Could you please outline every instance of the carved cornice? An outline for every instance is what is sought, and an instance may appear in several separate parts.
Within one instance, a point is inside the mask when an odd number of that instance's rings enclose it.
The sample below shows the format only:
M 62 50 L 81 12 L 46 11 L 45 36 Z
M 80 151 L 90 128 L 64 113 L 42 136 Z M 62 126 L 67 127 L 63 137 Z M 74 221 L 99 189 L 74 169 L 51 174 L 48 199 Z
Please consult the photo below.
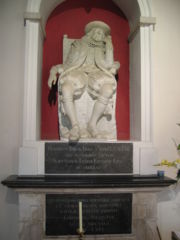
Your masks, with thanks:
M 132 42 L 138 32 L 141 27 L 152 26 L 153 26 L 153 31 L 155 31 L 156 19 L 155 17 L 143 17 L 141 16 L 139 21 L 131 32 L 128 38 L 128 41 L 129 43 Z
M 44 38 L 46 38 L 46 34 L 44 26 L 41 15 L 40 14 L 40 13 L 25 12 L 24 15 L 24 24 L 26 27 L 26 21 L 29 20 L 33 22 L 38 22 L 39 24 Z

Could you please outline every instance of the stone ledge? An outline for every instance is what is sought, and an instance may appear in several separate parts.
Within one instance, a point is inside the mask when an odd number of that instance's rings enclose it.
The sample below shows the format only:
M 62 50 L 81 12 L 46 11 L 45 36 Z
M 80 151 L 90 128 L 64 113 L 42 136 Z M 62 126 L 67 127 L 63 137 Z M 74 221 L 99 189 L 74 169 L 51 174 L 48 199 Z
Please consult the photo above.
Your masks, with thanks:
M 22 176 L 12 175 L 7 178 L 0 183 L 10 188 L 16 188 L 20 189 L 31 188 L 49 188 L 53 189 L 62 188 L 150 188 L 167 187 L 177 182 L 175 180 L 165 177 L 159 177 L 156 175 L 144 175 L 146 176 L 138 175 L 36 175 L 30 176 L 26 175 Z
M 126 234 L 128 235 L 120 234 L 114 235 L 108 234 L 110 235 L 85 235 L 85 238 L 83 239 L 90 240 L 96 240 L 94 239 L 103 240 L 136 240 L 136 238 L 134 234 Z M 68 240 L 77 240 L 78 238 L 78 236 L 72 236 L 68 235 Z M 62 237 L 58 237 L 55 239 L 63 240 L 67 240 L 67 236 L 60 236 Z M 54 237 L 50 238 L 52 237 L 44 237 L 43 240 L 54 240 Z

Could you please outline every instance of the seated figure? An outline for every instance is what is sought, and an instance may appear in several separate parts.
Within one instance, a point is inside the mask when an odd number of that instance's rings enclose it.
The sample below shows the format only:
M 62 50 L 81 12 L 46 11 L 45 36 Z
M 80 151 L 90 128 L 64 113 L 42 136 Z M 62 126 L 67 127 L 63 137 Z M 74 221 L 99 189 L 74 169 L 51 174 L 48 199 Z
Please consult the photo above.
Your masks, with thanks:
M 66 127 L 60 126 L 60 136 L 63 138 L 67 138 L 71 141 L 77 141 L 82 138 L 108 139 L 108 133 L 101 131 L 97 128 L 98 121 L 99 123 L 107 110 L 108 105 L 116 92 L 116 81 L 115 76 L 120 66 L 119 62 L 114 61 L 112 40 L 110 34 L 110 28 L 106 23 L 99 21 L 94 21 L 89 23 L 85 27 L 85 35 L 81 39 L 72 41 L 70 50 L 64 63 L 60 65 L 53 66 L 51 69 L 48 81 L 48 85 L 51 89 L 52 84 L 56 84 L 57 78 L 57 74 L 59 74 L 58 80 L 59 110 L 59 118 L 63 115 L 67 117 L 69 122 Z M 89 117 L 85 116 L 87 125 L 81 128 L 81 124 L 78 119 L 79 111 L 75 102 L 82 98 L 85 93 L 92 100 L 90 105 L 89 103 L 84 107 L 88 110 L 92 109 Z M 60 118 L 60 125 L 63 125 L 63 120 Z

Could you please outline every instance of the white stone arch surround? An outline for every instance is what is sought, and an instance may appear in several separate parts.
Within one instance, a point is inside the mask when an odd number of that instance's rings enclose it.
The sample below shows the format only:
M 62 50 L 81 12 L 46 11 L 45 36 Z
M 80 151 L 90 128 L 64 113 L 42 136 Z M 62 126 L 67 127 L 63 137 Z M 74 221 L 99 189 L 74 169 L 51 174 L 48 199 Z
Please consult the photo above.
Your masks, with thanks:
M 155 151 L 152 146 L 151 113 L 151 38 L 153 19 L 151 15 L 151 0 L 112 0 L 125 14 L 129 22 L 131 32 L 129 40 L 130 40 L 130 124 L 131 140 L 134 144 L 134 173 L 146 173 L 148 159 L 152 159 L 152 154 L 154 155 Z M 24 89 L 23 141 L 23 145 L 20 151 L 19 174 L 44 174 L 44 142 L 40 140 L 41 88 L 41 78 L 42 56 L 43 41 L 45 36 L 45 25 L 48 17 L 55 7 L 66 0 L 28 0 L 25 16 L 26 34 L 25 66 Z M 144 156 L 147 158 L 143 163 Z

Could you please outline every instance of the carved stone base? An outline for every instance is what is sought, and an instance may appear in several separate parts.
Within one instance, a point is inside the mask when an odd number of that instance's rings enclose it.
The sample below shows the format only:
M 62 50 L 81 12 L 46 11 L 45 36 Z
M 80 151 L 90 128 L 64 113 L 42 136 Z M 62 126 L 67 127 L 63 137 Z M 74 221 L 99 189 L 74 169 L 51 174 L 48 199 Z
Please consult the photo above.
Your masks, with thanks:
M 156 229 L 157 208 L 156 197 L 156 193 L 148 192 L 133 192 L 133 201 L 132 208 L 133 206 L 132 219 L 132 234 L 122 235 L 85 235 L 85 239 L 97 239 L 99 240 L 103 239 L 122 240 L 159 240 L 158 233 Z M 45 213 L 45 192 L 41 192 L 41 189 L 36 189 L 37 193 L 33 193 L 32 194 L 33 190 L 28 190 L 28 192 L 20 192 L 19 197 L 19 217 L 20 215 L 19 224 L 19 239 L 22 240 L 32 239 L 33 240 L 39 240 L 52 239 L 45 235 L 45 220 L 46 222 Z M 57 237 L 53 237 L 53 239 L 65 240 L 70 239 L 78 239 L 78 235 L 76 236 L 71 236 L 67 236 Z M 72 194 L 77 194 L 78 190 L 69 189 Z M 61 194 L 64 192 L 58 190 L 53 192 Z M 104 193 L 104 189 L 99 189 L 95 192 L 99 193 L 103 190 Z M 131 191 L 130 189 L 126 189 L 126 192 Z M 139 191 L 136 188 L 135 191 Z
M 140 176 L 136 175 L 106 176 L 91 175 L 77 176 L 62 175 L 50 176 L 46 175 L 42 176 L 21 176 L 11 175 L 1 183 L 15 189 L 19 194 L 19 240 L 50 240 L 55 239 L 60 240 L 79 239 L 78 234 L 71 235 L 69 229 L 63 237 L 58 231 L 58 235 L 53 234 L 48 236 L 46 235 L 47 211 L 47 195 L 51 196 L 56 195 L 58 200 L 57 204 L 51 203 L 49 210 L 53 210 L 56 214 L 55 215 L 49 214 L 50 218 L 54 216 L 61 219 L 61 223 L 58 228 L 64 224 L 64 217 L 73 216 L 72 211 L 79 210 L 73 204 L 68 207 L 66 203 L 63 208 L 62 203 L 65 199 L 65 196 L 69 196 L 78 201 L 82 198 L 85 206 L 84 210 L 89 209 L 89 205 L 93 211 L 95 206 L 97 210 L 94 216 L 98 216 L 93 222 L 102 223 L 102 227 L 106 226 L 102 220 L 98 221 L 99 216 L 107 216 L 103 219 L 108 219 L 108 227 L 111 225 L 110 231 L 96 231 L 97 235 L 93 235 L 94 231 L 89 231 L 89 235 L 85 234 L 84 238 L 88 240 L 148 240 L 160 240 L 157 229 L 156 220 L 157 222 L 157 197 L 158 193 L 177 181 L 164 177 L 163 179 L 156 176 Z M 130 227 L 126 232 L 123 227 L 122 219 L 127 223 L 126 219 L 130 218 Z M 110 210 L 110 214 L 104 214 L 99 214 L 99 210 Z M 84 217 L 92 218 L 91 209 L 88 214 L 84 211 Z M 113 216 L 116 221 L 113 226 L 109 216 Z M 73 221 L 77 222 L 78 228 L 78 215 L 74 215 Z M 89 199 L 91 194 L 91 198 L 90 205 L 85 203 Z M 59 196 L 61 195 L 62 199 L 59 209 Z M 120 228 L 124 231 L 115 231 Z M 69 203 L 69 197 L 65 200 Z M 131 209 L 126 211 L 126 207 Z M 113 232 L 114 225 L 116 229 Z M 62 209 L 67 209 L 67 212 Z M 101 199 L 96 201 L 96 199 Z

